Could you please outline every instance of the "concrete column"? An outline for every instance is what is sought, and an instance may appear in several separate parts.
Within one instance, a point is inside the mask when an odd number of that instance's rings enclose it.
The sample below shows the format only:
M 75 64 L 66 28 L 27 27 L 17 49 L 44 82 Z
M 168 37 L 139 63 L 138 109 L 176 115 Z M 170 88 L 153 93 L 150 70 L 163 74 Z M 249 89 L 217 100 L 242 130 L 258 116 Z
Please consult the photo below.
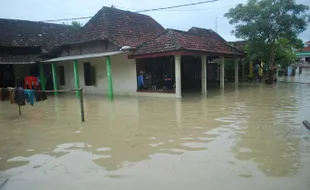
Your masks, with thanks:
M 58 83 L 56 69 L 56 63 L 52 63 L 52 72 L 53 82 L 54 94 L 57 95 L 58 93 Z
M 43 63 L 39 63 L 40 76 L 41 86 L 41 90 L 45 91 L 46 90 L 45 79 L 44 72 Z
M 250 70 L 250 76 L 253 77 L 253 62 L 251 60 L 249 65 L 250 69 L 249 67 Z
M 80 91 L 76 89 L 80 89 L 79 73 L 78 68 L 78 62 L 77 60 L 73 60 L 74 75 L 75 89 L 77 90 L 76 92 L 76 96 L 79 97 L 80 95 Z
M 225 77 L 224 79 L 225 74 L 224 61 L 224 57 L 220 57 L 220 88 L 223 89 L 224 89 Z
M 245 75 L 245 65 L 246 65 L 244 61 L 244 59 L 242 59 L 242 77 L 246 76 Z
M 235 85 L 238 86 L 239 79 L 238 76 L 239 65 L 238 62 L 240 60 L 235 58 L 234 60 L 235 64 Z
M 107 56 L 106 59 L 106 70 L 107 74 L 108 90 L 108 96 L 111 101 L 114 97 L 113 88 L 112 75 L 111 64 L 111 60 L 110 56 Z
M 181 57 L 182 56 L 178 55 L 173 56 L 175 57 L 175 76 L 176 90 L 175 88 L 176 92 L 176 96 L 177 98 L 181 98 L 182 97 L 181 90 Z
M 202 57 L 201 55 L 201 72 L 202 88 L 202 94 L 208 93 L 207 92 L 207 56 L 203 55 Z

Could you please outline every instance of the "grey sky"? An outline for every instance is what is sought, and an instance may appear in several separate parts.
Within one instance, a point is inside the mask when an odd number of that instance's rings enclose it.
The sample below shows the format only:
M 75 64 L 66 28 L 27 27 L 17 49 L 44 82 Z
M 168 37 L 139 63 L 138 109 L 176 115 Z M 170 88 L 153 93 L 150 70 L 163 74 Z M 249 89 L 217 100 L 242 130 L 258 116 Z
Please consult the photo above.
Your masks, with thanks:
M 145 9 L 155 8 L 188 3 L 197 2 L 201 0 L 159 0 L 155 1 L 139 0 L 81 0 L 12 0 L 1 0 L 0 17 L 5 18 L 12 18 L 17 19 L 32 20 L 36 21 L 86 16 L 92 16 L 103 6 L 110 6 L 113 4 L 116 8 L 134 11 Z M 193 26 L 206 28 L 215 30 L 216 26 L 216 19 L 217 17 L 217 32 L 224 38 L 229 41 L 237 39 L 230 33 L 233 28 L 223 15 L 231 8 L 240 3 L 247 2 L 244 0 L 220 0 L 217 2 L 196 6 L 160 11 L 151 12 L 145 13 L 151 16 L 166 28 L 171 28 L 183 30 L 186 30 Z M 305 41 L 310 39 L 310 25 L 307 31 L 301 34 L 299 37 Z M 310 6 L 310 0 L 297 0 L 297 2 Z M 84 23 L 88 20 L 79 20 Z

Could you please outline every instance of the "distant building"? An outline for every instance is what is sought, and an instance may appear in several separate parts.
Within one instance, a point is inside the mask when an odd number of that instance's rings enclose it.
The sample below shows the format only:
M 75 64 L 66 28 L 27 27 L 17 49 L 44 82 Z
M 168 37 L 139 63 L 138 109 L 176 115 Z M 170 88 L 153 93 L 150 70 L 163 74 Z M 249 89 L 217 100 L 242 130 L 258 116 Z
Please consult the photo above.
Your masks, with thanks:
M 306 42 L 305 43 L 305 47 L 301 49 L 296 51 L 296 56 L 301 60 L 303 61 L 301 62 L 310 63 L 310 41 Z

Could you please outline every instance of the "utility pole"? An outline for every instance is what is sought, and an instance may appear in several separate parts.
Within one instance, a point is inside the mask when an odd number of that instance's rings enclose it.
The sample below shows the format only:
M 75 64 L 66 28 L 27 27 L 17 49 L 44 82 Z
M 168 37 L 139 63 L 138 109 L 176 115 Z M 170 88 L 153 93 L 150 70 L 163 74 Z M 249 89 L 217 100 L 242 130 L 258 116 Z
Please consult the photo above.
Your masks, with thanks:
M 216 17 L 215 22 L 215 31 L 217 34 L 218 30 L 218 17 Z

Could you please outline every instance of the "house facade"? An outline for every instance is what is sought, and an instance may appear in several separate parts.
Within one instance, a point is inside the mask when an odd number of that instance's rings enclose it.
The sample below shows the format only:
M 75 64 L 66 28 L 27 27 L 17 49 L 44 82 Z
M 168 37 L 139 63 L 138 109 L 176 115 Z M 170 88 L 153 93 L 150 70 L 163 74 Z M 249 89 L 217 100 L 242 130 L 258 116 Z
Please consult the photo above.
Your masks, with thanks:
M 244 53 L 227 44 L 226 41 L 213 31 L 199 28 L 191 28 L 188 32 L 169 29 L 165 30 L 162 26 L 149 16 L 107 7 L 103 7 L 80 31 L 71 43 L 63 44 L 54 49 L 58 55 L 56 58 L 45 61 L 46 64 L 50 64 L 57 65 L 55 89 L 83 88 L 85 93 L 98 94 L 111 94 L 128 95 L 181 97 L 183 88 L 187 81 L 192 82 L 187 86 L 194 86 L 198 84 L 200 91 L 205 93 L 207 89 L 208 76 L 216 75 L 215 72 L 222 76 L 220 86 L 224 89 L 224 58 L 236 60 L 236 69 L 238 66 L 237 58 L 244 56 Z M 137 76 L 143 71 L 150 75 L 151 81 L 148 87 L 140 90 L 137 85 Z M 222 66 L 209 75 L 208 68 L 213 61 Z M 174 87 L 170 89 L 166 86 L 165 77 L 171 78 Z M 182 76 L 187 78 L 182 86 Z M 236 70 L 236 75 L 238 79 L 238 69 Z M 213 77 L 220 79 L 220 76 Z
M 54 90 L 83 88 L 83 92 L 89 94 L 108 94 L 111 99 L 114 94 L 119 95 L 157 96 L 162 97 L 182 97 L 182 90 L 198 90 L 203 93 L 207 92 L 209 82 L 219 83 L 220 88 L 224 88 L 225 78 L 225 59 L 232 60 L 235 70 L 236 86 L 238 82 L 238 59 L 245 56 L 243 52 L 231 46 L 214 31 L 201 28 L 192 28 L 188 31 L 182 31 L 164 28 L 152 18 L 146 15 L 131 12 L 103 6 L 89 21 L 86 25 L 59 43 L 55 43 L 48 51 L 48 55 L 40 61 L 40 65 L 51 69 Z M 146 85 L 139 89 L 137 77 L 143 73 Z M 41 78 L 45 78 L 46 73 L 41 72 Z

